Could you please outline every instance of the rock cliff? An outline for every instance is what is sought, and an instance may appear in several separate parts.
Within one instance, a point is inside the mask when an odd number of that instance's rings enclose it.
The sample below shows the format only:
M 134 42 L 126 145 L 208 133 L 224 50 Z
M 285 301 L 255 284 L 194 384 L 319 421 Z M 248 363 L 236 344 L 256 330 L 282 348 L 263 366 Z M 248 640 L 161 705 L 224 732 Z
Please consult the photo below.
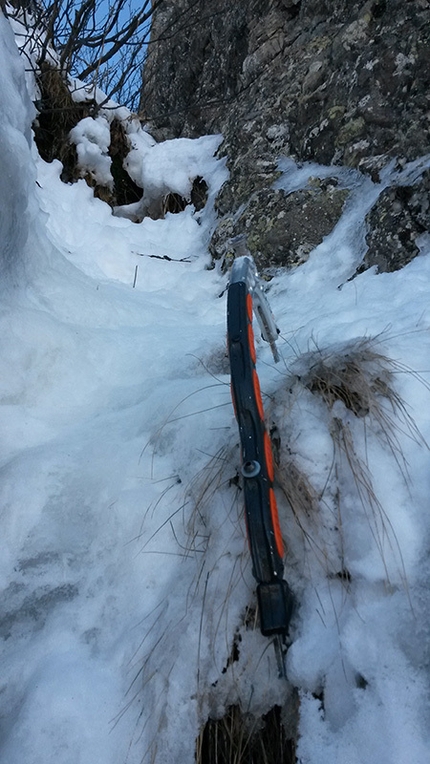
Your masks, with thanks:
M 401 165 L 429 152 L 430 104 L 430 3 L 426 0 L 369 0 L 365 3 L 348 0 L 240 0 L 234 3 L 223 0 L 165 0 L 155 12 L 142 97 L 142 114 L 158 139 L 222 132 L 225 138 L 220 152 L 228 158 L 230 176 L 217 201 L 220 222 L 211 243 L 214 257 L 224 256 L 230 236 L 247 231 L 250 247 L 260 267 L 298 265 L 331 230 L 340 216 L 347 193 L 339 188 L 335 178 L 289 194 L 272 186 L 278 175 L 278 157 L 288 155 L 297 160 L 354 167 L 378 180 L 381 169 L 393 158 Z M 401 267 L 419 252 L 415 239 L 430 227 L 428 174 L 413 186 L 386 190 L 368 216 L 368 250 L 362 267 L 377 265 L 379 270 L 393 270 Z

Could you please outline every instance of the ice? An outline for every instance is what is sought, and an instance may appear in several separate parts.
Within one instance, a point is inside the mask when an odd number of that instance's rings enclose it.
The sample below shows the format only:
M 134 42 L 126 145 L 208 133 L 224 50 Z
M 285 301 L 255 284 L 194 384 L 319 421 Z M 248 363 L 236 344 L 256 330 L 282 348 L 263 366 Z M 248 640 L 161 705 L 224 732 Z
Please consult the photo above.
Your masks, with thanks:
M 0 50 L 0 65 L 2 73 L 0 88 L 3 113 L 0 128 L 0 140 L 2 148 L 2 169 L 0 177 L 0 191 L 2 202 L 0 210 L 0 233 L 2 244 L 1 271 L 11 273 L 20 257 L 27 236 L 28 214 L 28 198 L 35 176 L 30 161 L 30 124 L 35 112 L 26 90 L 24 78 L 24 64 L 17 54 L 13 34 L 3 14 L 0 18 L 1 45 Z
M 332 178 L 336 179 L 336 187 L 341 188 L 353 188 L 361 185 L 364 179 L 361 173 L 356 170 L 339 166 L 325 166 L 312 162 L 304 162 L 299 164 L 289 157 L 282 157 L 278 163 L 278 170 L 281 174 L 278 179 L 274 182 L 274 188 L 282 189 L 288 194 L 306 188 L 312 187 L 312 181 L 316 179 L 328 179 Z

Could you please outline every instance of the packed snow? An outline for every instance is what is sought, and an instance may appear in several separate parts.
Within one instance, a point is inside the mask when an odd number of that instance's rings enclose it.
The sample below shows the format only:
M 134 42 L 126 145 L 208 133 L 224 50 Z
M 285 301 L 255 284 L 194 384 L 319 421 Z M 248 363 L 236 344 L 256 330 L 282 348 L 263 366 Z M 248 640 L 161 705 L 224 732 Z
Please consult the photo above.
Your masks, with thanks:
M 226 274 L 210 265 L 208 242 L 216 221 L 213 200 L 228 175 L 224 161 L 214 157 L 221 135 L 158 144 L 133 121 L 129 170 L 150 194 L 171 190 L 187 197 L 193 177 L 203 177 L 209 186 L 207 205 L 197 213 L 190 204 L 181 213 L 139 223 L 115 216 L 84 182 L 62 183 L 60 162 L 44 163 L 32 141 L 31 124 L 36 114 L 28 93 L 24 69 L 8 21 L 0 15 L 1 135 L 0 218 L 2 248 L 1 503 L 3 550 L 0 564 L 2 661 L 0 761 L 4 764 L 164 764 L 194 762 L 195 740 L 208 716 L 221 716 L 233 702 L 256 716 L 291 700 L 291 685 L 278 677 L 273 647 L 245 617 L 255 604 L 255 588 L 244 531 L 243 508 L 236 478 L 240 464 L 238 434 L 231 404 L 225 349 Z M 379 185 L 351 170 L 281 162 L 278 186 L 290 191 L 306 186 L 311 177 L 337 177 L 350 192 L 340 222 L 303 265 L 292 271 L 278 270 L 266 290 L 280 330 L 281 364 L 274 365 L 269 346 L 258 341 L 258 367 L 269 424 L 276 424 L 282 441 L 276 492 L 286 544 L 285 575 L 297 599 L 286 672 L 300 697 L 298 759 L 302 764 L 429 764 L 429 578 L 430 372 L 430 251 L 424 236 L 420 256 L 399 272 L 378 275 L 373 268 L 352 279 L 365 251 L 365 215 L 386 185 L 416 182 L 430 162 L 426 157 L 403 168 L 387 167 Z M 382 416 L 357 416 L 339 400 L 330 408 L 303 383 L 312 364 L 358 352 L 365 353 L 374 383 L 393 385 L 398 398 L 381 397 Z M 72 134 L 82 163 L 109 180 L 106 124 L 101 120 L 81 123 Z M 293 514 L 282 490 L 283 475 L 294 467 L 308 484 L 309 510 Z M 235 639 L 240 653 L 231 659 Z

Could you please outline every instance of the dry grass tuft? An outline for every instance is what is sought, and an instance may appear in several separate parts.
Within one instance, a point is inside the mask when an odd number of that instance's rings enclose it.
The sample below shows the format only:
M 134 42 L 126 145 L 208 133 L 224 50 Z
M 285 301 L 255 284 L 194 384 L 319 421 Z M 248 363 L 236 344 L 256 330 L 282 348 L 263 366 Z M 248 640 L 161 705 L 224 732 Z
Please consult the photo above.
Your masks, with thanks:
M 282 715 L 280 706 L 275 706 L 266 714 L 262 717 L 257 719 L 249 714 L 243 713 L 238 705 L 234 705 L 228 708 L 224 716 L 219 720 L 208 719 L 196 742 L 196 764 L 292 764 L 296 761 L 294 741 L 287 738 L 282 721 Z
M 296 523 L 302 536 L 306 541 L 308 547 L 313 549 L 314 554 L 320 561 L 324 568 L 327 568 L 327 552 L 318 532 L 318 523 L 320 519 L 320 504 L 321 498 L 314 489 L 303 470 L 298 467 L 290 457 L 280 465 L 275 467 L 276 484 L 280 492 L 284 495 Z M 288 559 L 289 547 L 288 538 L 284 539 Z
M 232 447 L 222 446 L 208 461 L 204 468 L 197 473 L 187 488 L 187 494 L 190 498 L 193 508 L 188 521 L 187 533 L 190 540 L 190 545 L 204 550 L 209 536 L 208 519 L 215 496 L 222 489 L 228 487 L 235 488 L 231 504 L 235 503 L 238 487 L 236 482 L 238 478 L 234 471 L 234 453 Z
M 376 438 L 390 454 L 407 486 L 409 482 L 408 467 L 403 451 L 402 442 L 405 435 L 416 442 L 427 446 L 395 385 L 396 375 L 408 373 L 428 385 L 413 371 L 380 351 L 380 338 L 361 338 L 332 348 L 318 348 L 297 358 L 293 368 L 294 378 L 288 380 L 290 412 L 298 403 L 304 388 L 320 399 L 328 410 L 328 419 L 321 413 L 321 420 L 326 421 L 333 444 L 333 459 L 324 488 L 318 494 L 307 477 L 297 465 L 294 454 L 284 448 L 277 471 L 277 481 L 291 508 L 295 519 L 304 537 L 328 570 L 344 559 L 344 540 L 343 533 L 345 480 L 350 485 L 368 525 L 384 566 L 387 582 L 389 578 L 386 556 L 389 549 L 397 562 L 397 569 L 407 589 L 407 584 L 400 544 L 390 519 L 377 494 L 374 471 L 368 457 L 369 437 Z M 330 541 L 330 527 L 340 536 L 337 546 Z M 362 433 L 357 425 L 362 422 Z M 324 516 L 328 525 L 324 529 Z
M 277 481 L 291 508 L 296 519 L 305 516 L 309 518 L 313 517 L 318 508 L 319 498 L 304 472 L 290 459 L 283 462 L 282 469 L 276 469 L 276 475 Z
M 363 338 L 335 349 L 317 350 L 301 357 L 299 365 L 307 365 L 308 369 L 300 378 L 301 383 L 313 393 L 318 394 L 330 409 L 338 399 L 357 417 L 364 417 L 370 413 L 374 414 L 379 407 L 378 396 L 386 397 L 395 408 L 398 404 L 398 396 L 393 389 L 392 380 L 396 365 L 391 359 L 374 349 L 372 339 Z
M 387 547 L 392 551 L 397 559 L 400 577 L 407 589 L 407 581 L 400 544 L 388 515 L 374 490 L 372 474 L 368 466 L 359 456 L 356 452 L 351 431 L 348 425 L 335 417 L 332 423 L 331 434 L 337 453 L 337 461 L 340 466 L 343 457 L 344 457 L 350 472 L 360 504 L 363 510 L 374 541 L 384 567 L 387 582 L 391 581 L 385 557 Z
M 338 400 L 358 418 L 368 419 L 377 437 L 387 444 L 406 481 L 407 479 L 407 468 L 398 435 L 402 432 L 423 445 L 427 445 L 418 429 L 416 424 L 400 394 L 395 390 L 395 376 L 401 373 L 409 373 L 417 377 L 416 373 L 376 349 L 377 339 L 363 338 L 334 349 L 317 350 L 301 357 L 298 361 L 299 369 L 305 370 L 297 375 L 297 380 L 306 388 L 320 397 L 331 411 Z

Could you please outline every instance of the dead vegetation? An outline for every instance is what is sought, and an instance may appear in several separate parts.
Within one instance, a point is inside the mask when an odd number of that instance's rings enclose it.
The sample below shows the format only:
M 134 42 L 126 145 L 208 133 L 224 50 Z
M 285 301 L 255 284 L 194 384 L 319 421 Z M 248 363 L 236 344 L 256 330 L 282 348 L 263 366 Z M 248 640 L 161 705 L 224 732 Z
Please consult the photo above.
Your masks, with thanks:
M 282 714 L 280 706 L 275 706 L 266 714 L 262 718 L 257 720 L 248 714 L 244 713 L 238 705 L 233 705 L 227 709 L 226 714 L 219 720 L 208 719 L 196 742 L 196 764 L 292 764 L 296 761 L 295 752 L 295 744 L 293 740 L 288 739 L 282 721 Z
M 338 347 L 316 350 L 304 355 L 298 360 L 297 365 L 307 370 L 297 376 L 298 380 L 313 393 L 318 394 L 330 409 L 338 399 L 357 417 L 363 417 L 370 414 L 380 420 L 381 398 L 385 398 L 390 404 L 395 414 L 405 417 L 405 407 L 400 397 L 394 388 L 394 374 L 405 370 L 392 359 L 375 348 L 378 340 L 370 338 L 361 338 Z M 409 425 L 413 421 L 409 417 Z
M 113 118 L 110 123 L 110 141 L 108 152 L 111 162 L 110 170 L 113 180 L 112 187 L 101 185 L 90 172 L 86 171 L 79 166 L 76 147 L 70 140 L 70 131 L 85 117 L 96 117 L 100 107 L 94 100 L 74 101 L 68 86 L 67 78 L 59 69 L 45 61 L 40 63 L 39 70 L 36 77 L 40 95 L 37 105 L 38 115 L 33 125 L 36 145 L 41 156 L 45 161 L 50 162 L 56 159 L 62 163 L 63 167 L 60 177 L 64 183 L 74 183 L 82 177 L 93 190 L 95 196 L 116 209 L 116 214 L 123 214 L 138 223 L 146 216 L 155 219 L 164 219 L 167 213 L 175 214 L 180 213 L 191 203 L 197 212 L 205 206 L 208 195 L 208 185 L 202 176 L 193 178 L 189 199 L 175 192 L 167 191 L 148 201 L 143 202 L 144 192 L 130 177 L 124 166 L 124 162 L 130 150 L 129 144 L 124 125 L 119 119 Z M 129 213 L 117 211 L 118 209 L 138 204 L 138 210 Z
M 292 458 L 287 458 L 283 463 L 281 468 L 276 468 L 276 474 L 277 480 L 296 518 L 305 517 L 312 518 L 318 508 L 319 496 L 312 486 L 303 470 L 296 464 Z
M 161 0 L 144 0 L 136 6 L 131 6 L 124 0 L 115 0 L 107 6 L 100 0 L 58 0 L 52 3 L 47 0 L 14 0 L 6 6 L 3 2 L 4 13 L 13 18 L 16 25 L 22 28 L 17 36 L 21 53 L 33 67 L 33 55 L 36 50 L 40 64 L 52 58 L 53 50 L 60 71 L 97 86 L 111 98 L 115 96 L 119 102 L 126 104 L 135 111 L 141 99 L 142 73 L 150 32 L 152 15 Z
M 96 116 L 98 107 L 93 99 L 75 103 L 70 92 L 66 78 L 59 69 L 46 62 L 41 63 L 37 76 L 40 98 L 37 104 L 39 112 L 33 126 L 37 148 L 42 158 L 48 162 L 58 159 L 62 164 L 61 180 L 66 183 L 72 183 L 83 177 L 87 183 L 94 191 L 94 195 L 112 206 L 134 203 L 141 199 L 143 192 L 133 181 L 123 167 L 123 161 L 130 150 L 123 125 L 118 119 L 113 119 L 110 125 L 110 144 L 108 153 L 111 158 L 111 172 L 114 182 L 112 189 L 98 184 L 90 173 L 83 173 L 78 164 L 76 149 L 69 139 L 70 132 L 83 118 Z
M 222 489 L 228 487 L 234 488 L 232 499 L 232 510 L 236 503 L 239 486 L 238 474 L 233 470 L 234 456 L 231 448 L 223 445 L 208 461 L 206 465 L 193 479 L 187 488 L 187 492 L 192 502 L 193 509 L 188 522 L 187 533 L 194 547 L 197 539 L 206 538 L 207 544 L 210 523 L 208 521 L 216 494 Z
M 33 125 L 35 140 L 40 155 L 47 163 L 57 158 L 63 165 L 61 179 L 65 182 L 72 182 L 78 178 L 76 148 L 69 142 L 69 131 L 82 119 L 92 115 L 95 105 L 93 101 L 78 103 L 74 102 L 66 81 L 59 69 L 52 66 L 46 61 L 41 63 L 36 78 L 40 93 L 40 98 L 37 104 L 39 114 Z
M 340 419 L 336 417 L 332 421 L 331 435 L 335 445 L 337 462 L 340 466 L 344 459 L 346 468 L 350 472 L 359 502 L 362 508 L 376 548 L 378 551 L 384 567 L 386 582 L 390 583 L 390 573 L 386 561 L 386 553 L 388 549 L 392 552 L 397 559 L 397 566 L 399 575 L 407 590 L 407 580 L 403 562 L 401 546 L 388 515 L 374 488 L 372 472 L 364 460 L 358 455 L 354 446 L 354 441 L 350 428 Z M 350 573 L 343 568 L 348 575 L 350 581 Z
M 283 395 L 285 421 L 278 421 L 272 432 L 275 457 L 277 491 L 283 493 L 300 537 L 305 540 L 302 578 L 313 578 L 311 557 L 322 567 L 327 578 L 339 580 L 347 592 L 350 588 L 354 574 L 349 568 L 344 525 L 349 510 L 362 518 L 369 529 L 369 537 L 381 559 L 385 582 L 389 585 L 391 575 L 402 582 L 407 592 L 407 578 L 403 563 L 401 545 L 383 499 L 379 494 L 376 474 L 367 452 L 368 439 L 382 447 L 408 484 L 407 464 L 402 452 L 403 435 L 425 444 L 396 386 L 397 375 L 405 373 L 417 375 L 384 353 L 379 339 L 360 339 L 334 347 L 318 349 L 297 358 L 290 377 L 283 376 L 282 391 L 273 395 L 271 415 L 276 419 L 275 411 Z M 283 709 L 275 705 L 266 715 L 257 718 L 236 704 L 227 707 L 222 718 L 209 718 L 196 740 L 196 761 L 200 764 L 286 764 L 295 762 L 295 741 L 297 737 L 298 705 L 294 725 L 287 725 L 287 734 L 282 723 L 283 713 L 291 714 L 294 701 L 290 699 Z M 297 414 L 294 418 L 300 428 L 300 407 L 303 394 L 317 397 L 322 420 L 327 428 L 327 439 L 332 445 L 332 459 L 326 484 L 317 491 L 306 470 L 306 461 L 295 451 L 294 430 L 288 426 L 289 413 Z M 191 487 L 193 514 L 188 530 L 195 544 L 210 512 L 215 496 L 228 480 L 232 486 L 240 488 L 240 480 L 229 474 L 235 459 L 232 451 L 226 448 L 215 455 Z M 233 642 L 223 671 L 227 672 L 242 660 L 241 624 Z M 289 559 L 287 551 L 285 578 L 289 578 Z M 349 493 L 350 510 L 346 509 L 345 489 Z M 250 606 L 249 613 L 255 629 L 255 612 Z M 294 438 L 289 442 L 281 442 L 286 435 Z
M 297 358 L 292 367 L 293 373 L 287 380 L 282 395 L 287 397 L 286 419 L 296 418 L 303 391 L 309 391 L 321 401 L 326 411 L 321 410 L 320 422 L 326 422 L 333 449 L 325 485 L 317 491 L 306 473 L 303 456 L 295 452 L 293 443 L 282 444 L 276 475 L 278 487 L 284 494 L 307 548 L 311 549 L 330 577 L 337 575 L 348 583 L 351 577 L 344 555 L 345 488 L 349 495 L 348 501 L 356 502 L 357 512 L 361 513 L 380 556 L 388 584 L 395 568 L 406 589 L 407 585 L 400 543 L 376 483 L 377 475 L 368 453 L 369 443 L 379 444 L 394 463 L 407 489 L 409 484 L 408 465 L 403 452 L 401 435 L 427 446 L 396 386 L 396 376 L 407 373 L 419 378 L 417 374 L 391 358 L 381 350 L 381 341 L 378 337 L 357 339 L 334 347 L 318 348 Z M 387 565 L 387 553 L 392 560 Z
M 342 403 L 346 409 L 369 425 L 378 438 L 387 444 L 406 481 L 407 479 L 407 467 L 399 440 L 399 433 L 406 434 L 422 445 L 426 445 L 405 403 L 395 387 L 395 376 L 402 373 L 416 374 L 377 349 L 379 338 L 360 338 L 343 346 L 324 350 L 318 349 L 301 357 L 298 361 L 299 367 L 305 370 L 297 375 L 297 381 L 323 401 L 331 412 L 332 418 L 337 416 L 333 410 L 337 402 Z

